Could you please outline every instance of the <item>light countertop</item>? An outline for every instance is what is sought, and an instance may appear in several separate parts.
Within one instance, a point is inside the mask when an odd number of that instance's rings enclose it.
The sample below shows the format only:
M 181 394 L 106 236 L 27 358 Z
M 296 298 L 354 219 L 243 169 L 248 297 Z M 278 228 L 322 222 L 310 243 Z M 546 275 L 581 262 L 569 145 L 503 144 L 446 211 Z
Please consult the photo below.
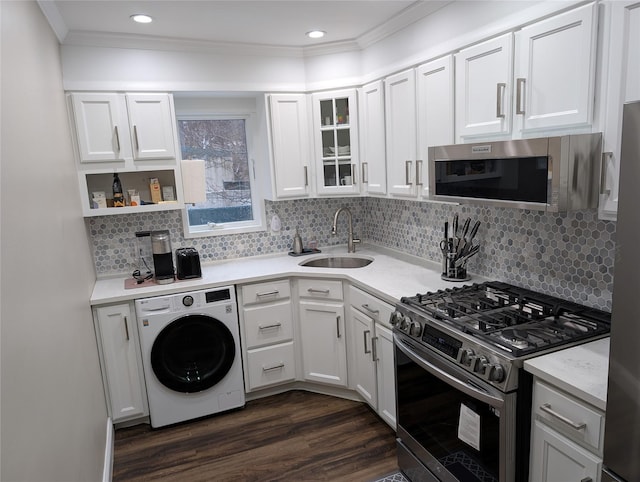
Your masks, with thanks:
M 307 260 L 328 255 L 343 256 L 350 256 L 344 244 L 321 249 L 322 253 L 295 257 L 285 254 L 267 255 L 213 262 L 202 265 L 202 278 L 190 280 L 178 280 L 172 284 L 147 286 L 131 289 L 125 289 L 125 277 L 100 279 L 96 283 L 90 300 L 91 306 L 132 300 L 142 298 L 235 284 L 243 284 L 281 277 L 306 277 L 342 279 L 354 283 L 372 294 L 392 304 L 396 303 L 401 297 L 488 280 L 472 275 L 471 281 L 461 282 L 450 282 L 440 279 L 440 264 L 387 249 L 368 245 L 359 246 L 355 255 L 373 258 L 373 262 L 366 267 L 345 269 L 301 267 L 299 264 Z
M 523 363 L 525 370 L 542 380 L 564 390 L 570 394 L 604 411 L 606 407 L 609 357 L 609 337 L 527 360 Z

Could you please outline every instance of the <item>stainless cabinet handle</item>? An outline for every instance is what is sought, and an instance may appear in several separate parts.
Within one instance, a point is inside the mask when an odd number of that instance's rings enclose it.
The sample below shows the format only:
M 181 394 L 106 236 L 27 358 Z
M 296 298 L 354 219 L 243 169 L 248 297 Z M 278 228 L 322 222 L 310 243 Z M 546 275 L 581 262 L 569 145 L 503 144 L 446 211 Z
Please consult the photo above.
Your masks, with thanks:
M 304 166 L 304 184 L 306 188 L 308 185 L 308 167 L 306 166 Z
M 272 290 L 272 291 L 256 293 L 256 296 L 259 297 L 270 296 L 277 295 L 279 294 L 279 290 Z
M 611 190 L 606 188 L 606 169 L 608 161 L 611 161 L 613 157 L 613 152 L 602 152 L 601 165 L 600 188 L 600 194 L 609 196 L 611 194 Z
M 368 349 L 367 344 L 367 334 L 370 334 L 370 330 L 366 330 L 363 332 L 364 344 L 364 353 L 366 354 L 371 353 L 371 350 Z
M 356 185 L 357 183 L 357 174 L 356 163 L 352 164 L 352 185 Z
M 118 152 L 120 152 L 121 149 L 119 137 L 118 126 L 116 126 L 114 127 L 115 133 L 116 144 Z
M 331 290 L 327 289 L 319 289 L 311 287 L 306 290 L 310 293 L 315 294 L 313 293 L 325 294 L 329 294 Z
M 371 339 L 372 343 L 372 360 L 375 362 L 379 361 L 377 354 L 377 343 L 378 337 L 374 337 Z
M 582 481 L 579 482 L 593 482 L 593 479 L 590 477 L 586 477 L 580 480 Z
M 285 364 L 282 362 L 281 362 L 277 364 L 269 367 L 264 367 L 262 368 L 263 372 L 266 372 L 280 369 L 284 368 Z
M 411 166 L 412 162 L 411 160 L 407 160 L 406 162 L 405 160 L 405 177 L 406 185 L 411 185 L 412 183 L 410 179 L 411 173 Z
M 362 304 L 361 307 L 370 313 L 377 315 L 380 313 L 380 310 L 375 310 L 371 308 L 370 308 L 368 304 Z
M 362 165 L 362 180 L 363 184 L 368 183 L 368 162 L 363 162 Z
M 137 126 L 135 125 L 133 126 L 135 145 L 136 151 L 139 151 L 139 142 L 137 130 Z
M 124 316 L 123 319 L 124 319 L 124 323 L 126 336 L 126 340 L 129 341 L 130 339 L 127 316 Z
M 336 318 L 336 324 L 337 334 L 337 338 L 341 338 L 340 325 L 341 316 L 340 318 L 339 314 Z
M 496 110 L 496 118 L 505 118 L 505 115 L 503 111 L 503 96 L 506 89 L 506 83 L 497 83 L 497 90 L 496 97 L 497 95 Z
M 418 186 L 422 186 L 421 177 L 422 179 L 422 167 L 423 161 L 421 160 L 416 160 L 416 179 L 415 184 Z
M 583 422 L 577 423 L 562 415 L 552 409 L 550 403 L 545 403 L 540 406 L 541 410 L 547 413 L 553 417 L 568 425 L 572 428 L 576 430 L 581 430 L 586 428 L 586 423 Z
M 276 322 L 276 323 L 268 325 L 258 325 L 258 329 L 261 330 L 265 330 L 275 328 L 279 328 L 283 325 L 279 322 Z
M 525 85 L 526 79 L 524 78 L 518 78 L 516 81 L 516 114 L 522 115 L 525 114 L 524 97 L 524 93 L 523 89 Z

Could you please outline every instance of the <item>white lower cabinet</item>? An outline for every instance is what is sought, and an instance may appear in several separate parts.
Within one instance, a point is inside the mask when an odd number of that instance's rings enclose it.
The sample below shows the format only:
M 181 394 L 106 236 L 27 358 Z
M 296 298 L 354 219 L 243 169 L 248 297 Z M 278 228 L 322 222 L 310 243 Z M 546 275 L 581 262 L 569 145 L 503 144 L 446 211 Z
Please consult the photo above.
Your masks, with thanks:
M 130 303 L 119 304 L 93 308 L 93 313 L 108 411 L 114 423 L 149 415 L 143 373 L 141 363 L 141 357 L 135 313 Z
M 534 384 L 530 465 L 530 482 L 586 481 L 597 482 L 601 480 L 602 457 L 604 430 L 604 412 L 556 388 L 537 380 Z
M 304 279 L 299 281 L 298 287 L 300 299 L 299 306 L 300 320 L 300 337 L 304 380 L 343 387 L 347 387 L 347 354 L 345 314 L 342 291 L 342 282 L 333 280 L 314 280 Z
M 350 307 L 350 325 L 352 338 L 349 346 L 350 354 L 350 377 L 351 385 L 378 414 L 385 422 L 395 429 L 396 425 L 395 374 L 392 333 L 387 325 L 394 307 L 358 288 L 351 286 L 349 291 Z
M 240 314 L 244 364 L 245 386 L 247 392 L 296 380 L 296 374 L 293 319 L 290 280 L 277 280 L 241 286 L 239 291 L 241 307 Z

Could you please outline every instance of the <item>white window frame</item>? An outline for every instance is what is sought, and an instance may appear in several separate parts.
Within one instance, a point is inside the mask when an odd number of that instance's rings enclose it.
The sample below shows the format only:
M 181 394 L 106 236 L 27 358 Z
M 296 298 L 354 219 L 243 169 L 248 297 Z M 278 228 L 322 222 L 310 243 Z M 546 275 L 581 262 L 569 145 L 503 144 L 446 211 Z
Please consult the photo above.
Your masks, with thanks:
M 250 175 L 249 175 L 252 209 L 254 219 L 250 221 L 241 221 L 211 225 L 190 226 L 189 221 L 188 207 L 183 208 L 183 230 L 185 238 L 195 238 L 266 231 L 264 202 L 256 180 L 256 173 L 253 138 L 256 133 L 255 129 L 256 123 L 255 114 L 250 113 L 244 114 L 234 114 L 212 113 L 211 114 L 183 115 L 177 115 L 178 121 L 185 120 L 218 120 L 245 119 L 245 131 Z M 180 145 L 180 157 L 182 152 Z

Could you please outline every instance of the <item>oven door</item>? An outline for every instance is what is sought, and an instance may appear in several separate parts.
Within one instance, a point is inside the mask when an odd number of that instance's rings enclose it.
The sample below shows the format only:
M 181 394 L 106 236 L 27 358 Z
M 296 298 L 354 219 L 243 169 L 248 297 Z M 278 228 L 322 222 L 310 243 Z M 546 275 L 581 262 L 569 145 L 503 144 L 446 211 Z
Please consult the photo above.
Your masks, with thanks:
M 475 482 L 512 481 L 515 473 L 515 394 L 504 394 L 449 362 L 443 357 L 417 345 L 401 334 L 394 333 L 397 397 L 399 466 L 412 481 Z

